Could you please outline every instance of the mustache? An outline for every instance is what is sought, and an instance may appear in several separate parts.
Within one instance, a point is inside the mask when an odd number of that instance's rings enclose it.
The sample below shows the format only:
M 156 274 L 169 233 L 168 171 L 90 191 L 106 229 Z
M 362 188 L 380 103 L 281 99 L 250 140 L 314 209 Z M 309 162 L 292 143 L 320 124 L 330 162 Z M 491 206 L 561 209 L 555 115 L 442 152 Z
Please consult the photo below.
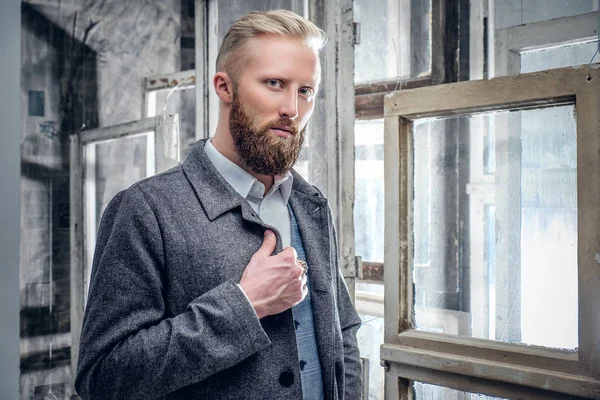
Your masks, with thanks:
M 269 129 L 284 128 L 288 130 L 295 136 L 297 135 L 299 131 L 298 126 L 294 121 L 287 119 L 282 119 L 268 123 L 264 128 L 263 131 L 267 131 Z

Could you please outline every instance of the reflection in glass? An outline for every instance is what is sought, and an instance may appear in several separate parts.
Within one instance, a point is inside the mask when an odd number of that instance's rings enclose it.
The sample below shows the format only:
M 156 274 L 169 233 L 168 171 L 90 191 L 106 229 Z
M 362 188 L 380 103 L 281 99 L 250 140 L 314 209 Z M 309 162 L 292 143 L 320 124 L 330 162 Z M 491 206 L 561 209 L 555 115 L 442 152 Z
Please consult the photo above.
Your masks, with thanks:
M 557 348 L 576 349 L 578 344 L 577 270 L 577 186 L 576 131 L 573 106 L 562 106 L 540 109 L 416 121 L 414 125 L 414 245 L 413 274 L 415 285 L 415 325 L 421 330 Z M 481 141 L 494 136 L 495 168 L 486 168 Z M 473 123 L 476 119 L 489 120 L 489 124 Z M 557 316 L 561 322 L 561 329 L 556 329 Z M 470 132 L 475 127 L 485 132 Z M 493 135 L 484 131 L 494 129 Z
M 355 237 L 355 254 L 360 256 L 365 260 L 379 262 L 383 262 L 384 222 L 384 172 L 383 149 L 383 139 L 384 131 L 382 118 L 377 120 L 361 121 L 355 121 L 355 196 L 354 215 Z
M 361 83 L 386 80 L 416 78 L 430 74 L 431 68 L 431 0 L 403 0 L 399 1 L 379 0 L 354 0 L 355 21 L 360 23 L 361 40 L 359 44 L 355 46 L 355 83 Z
M 501 398 L 479 394 L 470 393 L 439 386 L 432 385 L 419 382 L 414 382 L 413 387 L 415 398 L 417 400 L 508 400 Z

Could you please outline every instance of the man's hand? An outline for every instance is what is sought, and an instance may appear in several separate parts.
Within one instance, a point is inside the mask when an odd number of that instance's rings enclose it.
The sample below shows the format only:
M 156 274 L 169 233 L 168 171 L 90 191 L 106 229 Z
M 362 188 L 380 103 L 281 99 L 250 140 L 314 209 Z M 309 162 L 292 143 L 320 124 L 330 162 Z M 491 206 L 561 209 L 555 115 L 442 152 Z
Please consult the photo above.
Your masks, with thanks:
M 270 230 L 265 230 L 263 244 L 253 255 L 241 278 L 240 285 L 253 306 L 259 318 L 280 313 L 301 302 L 307 294 L 306 276 L 302 267 L 297 264 L 297 254 L 294 248 L 288 247 L 278 254 L 272 256 L 276 243 L 276 235 Z

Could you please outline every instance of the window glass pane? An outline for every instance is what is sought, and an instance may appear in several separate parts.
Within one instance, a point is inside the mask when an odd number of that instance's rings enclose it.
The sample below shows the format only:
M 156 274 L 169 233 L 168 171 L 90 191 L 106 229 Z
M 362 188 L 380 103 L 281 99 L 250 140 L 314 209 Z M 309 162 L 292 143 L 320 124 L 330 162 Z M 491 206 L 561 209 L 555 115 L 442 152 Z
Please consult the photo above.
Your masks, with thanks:
M 384 0 L 354 0 L 355 21 L 360 22 L 360 44 L 355 46 L 355 83 L 363 83 L 373 81 L 379 81 L 392 80 L 398 77 L 405 79 L 428 75 L 431 70 L 431 0 L 402 0 L 398 1 Z
M 95 160 L 94 171 L 90 170 L 89 165 L 86 169 L 86 185 L 93 184 L 95 188 L 95 204 L 96 226 L 99 226 L 100 219 L 106 207 L 110 201 L 118 192 L 127 188 L 136 182 L 147 177 L 148 172 L 148 133 L 133 136 L 90 144 L 84 147 L 95 146 Z
M 355 237 L 355 253 L 363 258 L 363 260 L 383 262 L 384 206 L 384 177 L 383 144 L 384 128 L 382 118 L 377 120 L 355 121 L 355 196 L 354 215 Z
M 417 329 L 436 332 L 557 348 L 576 349 L 578 344 L 577 271 L 577 206 L 576 125 L 572 105 L 540 109 L 423 120 L 414 123 L 414 246 L 415 316 Z M 484 153 L 489 149 L 481 143 L 490 133 L 469 130 L 494 130 L 495 169 L 486 168 Z M 562 328 L 556 329 L 557 317 Z M 492 123 L 474 123 L 478 120 Z
M 185 160 L 191 149 L 196 142 L 195 132 L 196 116 L 196 86 L 189 86 L 181 87 L 174 90 L 170 89 L 158 90 L 146 93 L 146 98 L 147 116 L 150 117 L 158 115 L 168 115 L 179 114 L 179 139 L 181 151 L 180 154 L 180 160 Z
M 416 400 L 508 400 L 497 397 L 490 396 L 459 391 L 448 388 L 417 382 L 413 382 L 413 388 Z
M 597 0 L 496 0 L 495 4 L 496 12 L 496 28 L 499 29 L 534 22 L 538 22 L 558 18 L 572 16 L 586 13 L 598 10 Z
M 383 305 L 384 293 L 384 288 L 382 284 L 368 283 L 357 281 L 356 286 L 356 294 L 355 305 L 362 321 L 362 324 L 357 333 L 357 339 L 361 358 L 369 358 L 369 380 L 368 384 L 369 390 L 369 395 L 368 400 L 379 400 L 384 398 L 384 371 L 380 364 L 380 347 L 383 343 L 384 335 L 384 319 L 383 315 L 384 311 Z
M 252 11 L 261 11 L 283 9 L 291 10 L 297 13 L 302 14 L 302 2 L 291 0 L 271 0 L 267 1 L 261 0 L 218 0 L 218 34 L 219 44 L 221 43 L 227 31 L 236 20 Z
M 588 42 L 586 43 L 575 43 L 567 45 L 525 52 L 521 53 L 521 73 L 540 71 L 548 69 L 587 64 L 589 63 L 598 47 L 598 42 Z

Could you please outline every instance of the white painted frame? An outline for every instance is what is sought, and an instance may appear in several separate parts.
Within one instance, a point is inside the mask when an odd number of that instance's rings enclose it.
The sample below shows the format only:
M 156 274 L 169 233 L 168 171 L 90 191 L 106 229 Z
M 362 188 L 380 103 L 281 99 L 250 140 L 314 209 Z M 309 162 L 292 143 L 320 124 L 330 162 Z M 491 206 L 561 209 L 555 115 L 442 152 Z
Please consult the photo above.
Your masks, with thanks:
M 599 11 L 589 13 L 522 25 L 496 30 L 495 35 L 495 57 L 494 66 L 495 76 L 501 76 L 512 75 L 520 73 L 520 56 L 522 52 L 574 43 L 590 42 L 598 39 Z
M 157 75 L 144 78 L 144 85 L 142 118 L 154 117 L 156 108 L 156 95 L 158 91 L 165 91 L 169 90 L 173 91 L 182 90 L 190 90 L 196 86 L 196 70 L 187 70 L 164 75 Z
M 600 328 L 600 179 L 600 112 L 600 64 L 591 67 L 564 68 L 479 81 L 464 82 L 389 93 L 385 100 L 385 266 L 384 270 L 385 292 L 385 342 L 381 349 L 381 359 L 387 365 L 385 398 L 412 399 L 412 386 L 410 381 L 415 380 L 470 392 L 478 392 L 510 398 L 530 399 L 583 397 L 600 399 L 600 343 L 597 339 Z M 412 127 L 415 120 L 422 118 L 464 115 L 486 111 L 533 108 L 566 104 L 575 105 L 577 121 L 578 286 L 579 306 L 579 344 L 576 352 L 418 331 L 414 329 L 414 307 L 412 274 L 413 230 L 413 146 Z M 588 70 L 592 79 L 587 81 Z
M 135 137 L 144 134 L 148 135 L 148 154 L 154 154 L 154 157 L 148 157 L 147 172 L 148 177 L 166 170 L 179 163 L 179 115 L 164 115 L 113 126 L 82 131 L 70 137 L 70 235 L 71 239 L 70 264 L 70 273 L 71 357 L 71 370 L 76 371 L 78 358 L 81 329 L 86 301 L 97 227 L 95 213 L 86 213 L 95 190 L 95 182 L 86 181 L 86 169 L 91 170 L 90 166 L 95 163 L 95 147 L 91 145 L 110 140 Z

